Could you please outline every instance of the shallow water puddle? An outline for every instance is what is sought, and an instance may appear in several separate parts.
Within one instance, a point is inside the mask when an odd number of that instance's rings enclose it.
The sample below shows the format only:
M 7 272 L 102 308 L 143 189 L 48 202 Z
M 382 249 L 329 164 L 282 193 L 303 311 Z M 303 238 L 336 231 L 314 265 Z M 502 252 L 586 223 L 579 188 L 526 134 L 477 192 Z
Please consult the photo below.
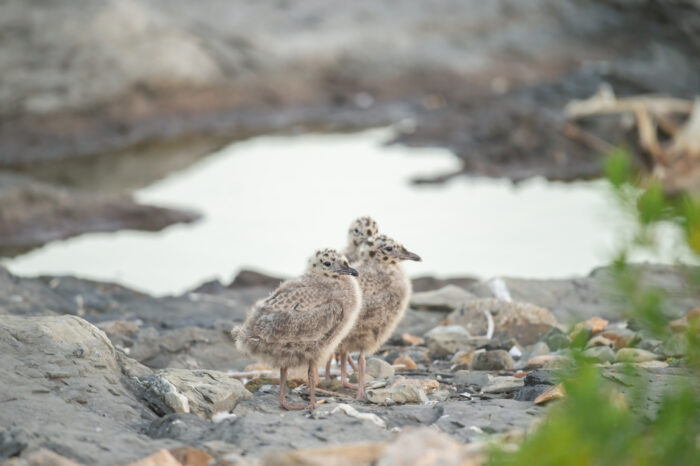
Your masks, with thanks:
M 424 262 L 405 265 L 411 275 L 435 274 L 441 276 L 465 275 L 490 276 L 555 277 L 585 274 L 608 260 L 616 240 L 627 223 L 614 206 L 603 182 L 558 183 L 535 179 L 516 186 L 505 180 L 458 178 L 444 185 L 410 185 L 411 177 L 455 171 L 459 162 L 446 150 L 383 145 L 392 135 L 390 128 L 347 134 L 261 137 L 233 144 L 199 163 L 135 193 L 140 201 L 198 210 L 204 214 L 204 220 L 193 225 L 176 225 L 160 233 L 126 232 L 86 235 L 53 244 L 6 262 L 11 271 L 20 274 L 68 274 L 118 282 L 157 294 L 178 293 L 210 278 L 228 280 L 242 267 L 291 276 L 303 270 L 307 257 L 318 247 L 343 247 L 349 222 L 359 215 L 374 215 L 382 231 L 393 236 L 424 258 Z M 673 251 L 666 251 L 662 260 L 673 259 Z

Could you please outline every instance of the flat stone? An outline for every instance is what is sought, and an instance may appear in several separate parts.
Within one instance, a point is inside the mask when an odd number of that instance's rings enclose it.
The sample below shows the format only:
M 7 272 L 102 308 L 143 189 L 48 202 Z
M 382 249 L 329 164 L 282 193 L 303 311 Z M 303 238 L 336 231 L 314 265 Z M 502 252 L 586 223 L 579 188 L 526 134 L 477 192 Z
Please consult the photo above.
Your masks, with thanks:
M 554 327 L 547 334 L 542 337 L 542 342 L 546 343 L 550 350 L 555 351 L 569 347 L 571 343 L 571 340 L 568 335 L 567 335 L 558 328 Z
M 522 388 L 524 384 L 523 379 L 510 376 L 498 376 L 493 379 L 492 383 L 482 388 L 482 393 L 506 393 L 516 391 Z
M 382 359 L 378 358 L 371 358 L 366 361 L 366 373 L 374 378 L 386 378 L 394 376 L 395 371 L 392 365 Z
M 593 359 L 599 362 L 611 362 L 615 361 L 616 356 L 614 351 L 608 346 L 595 346 L 587 349 L 583 352 L 583 355 L 588 358 Z
M 557 379 L 555 375 L 552 371 L 546 370 L 535 370 L 530 372 L 526 375 L 524 379 L 524 383 L 526 386 L 545 385 L 555 385 L 558 383 Z
M 564 356 L 552 354 L 548 354 L 546 355 L 537 356 L 532 358 L 527 361 L 524 367 L 537 368 L 553 369 L 560 368 L 564 367 L 571 363 L 570 359 Z
M 556 399 L 563 398 L 566 394 L 562 384 L 558 384 L 558 385 L 551 387 L 547 390 L 538 396 L 534 401 L 535 404 L 543 404 Z
M 142 426 L 157 418 L 155 405 L 148 406 L 138 391 L 134 380 L 125 375 L 127 370 L 122 364 L 128 357 L 116 350 L 103 331 L 81 318 L 73 315 L 57 316 L 27 316 L 9 315 L 0 310 L 0 405 L 0 458 L 33 452 L 42 448 L 51 448 L 69 460 L 84 464 L 126 464 L 161 448 L 172 447 L 172 442 L 144 438 Z M 49 372 L 73 374 L 70 378 L 47 379 L 43 376 Z M 36 464 L 62 464 L 57 458 L 48 458 Z M 34 282 L 34 300 L 38 289 L 43 289 Z M 4 287 L 0 269 L 0 289 Z M 13 286 L 22 285 L 18 279 Z M 34 369 L 25 373 L 23 368 Z
M 408 385 L 416 387 L 423 391 L 424 393 L 429 394 L 439 390 L 440 386 L 439 382 L 433 379 L 413 378 L 408 378 L 401 376 L 396 377 L 389 380 L 391 381 L 387 384 L 387 388 L 392 388 L 401 385 Z
M 569 334 L 570 338 L 580 344 L 587 342 L 592 336 L 600 332 L 607 326 L 608 322 L 607 320 L 597 317 L 592 317 L 585 321 L 579 322 L 574 326 Z
M 487 351 L 476 353 L 473 358 L 471 365 L 471 369 L 476 370 L 489 370 L 493 371 L 504 370 L 509 370 L 513 369 L 514 361 L 506 350 L 494 350 L 492 351 Z
M 649 351 L 655 351 L 663 344 L 662 340 L 651 338 L 643 338 L 637 342 L 635 348 L 644 350 Z
M 464 327 L 457 325 L 449 325 L 447 326 L 438 326 L 429 331 L 425 336 L 427 345 L 430 351 L 433 356 L 443 356 L 450 355 L 462 349 L 473 349 L 472 338 L 468 331 Z
M 613 341 L 601 335 L 596 335 L 587 341 L 586 348 L 589 348 L 598 346 L 602 346 L 613 347 L 614 344 Z
M 527 366 L 529 361 L 535 357 L 549 355 L 550 353 L 550 349 L 546 343 L 541 341 L 529 346 L 524 349 L 524 353 L 515 365 L 514 367 L 517 369 L 521 369 Z
M 407 384 L 399 384 L 399 385 L 389 388 L 372 389 L 366 390 L 367 399 L 372 403 L 385 405 L 390 404 L 419 403 L 425 403 L 429 401 L 425 393 L 419 388 L 415 386 Z
M 409 355 L 405 354 L 398 357 L 393 361 L 392 365 L 404 365 L 404 369 L 401 370 L 415 370 L 418 368 L 416 363 Z
M 240 400 L 252 398 L 252 394 L 247 390 L 239 380 L 230 376 L 223 372 L 215 371 L 179 369 L 167 369 L 151 376 L 147 376 L 139 379 L 142 384 L 156 396 L 160 396 L 169 407 L 176 413 L 186 413 L 191 412 L 200 416 L 209 418 L 217 412 L 230 411 Z
M 451 363 L 461 367 L 469 367 L 472 361 L 473 357 L 475 353 L 475 350 L 461 350 L 456 352 L 451 359 Z
M 401 337 L 402 341 L 407 344 L 412 346 L 421 345 L 424 343 L 424 339 L 422 337 L 414 336 L 407 332 L 406 332 L 401 335 Z
M 681 334 L 674 334 L 659 346 L 656 351 L 666 357 L 681 357 L 686 355 L 688 350 L 688 340 L 686 334 L 679 333 Z
M 613 342 L 613 347 L 617 349 L 627 347 L 634 342 L 637 337 L 636 333 L 630 329 L 619 327 L 614 327 L 608 326 L 600 335 Z
M 437 390 L 427 395 L 430 401 L 436 401 L 440 402 L 448 400 L 451 394 L 449 390 Z
M 547 385 L 542 384 L 538 385 L 523 386 L 516 394 L 513 399 L 519 401 L 533 401 L 543 393 L 550 389 L 553 385 Z
M 557 321 L 548 309 L 532 304 L 520 302 L 511 302 L 490 298 L 482 298 L 471 302 L 452 312 L 448 317 L 448 323 L 464 326 L 471 335 L 484 335 L 488 328 L 487 312 L 491 315 L 494 323 L 495 335 L 502 339 L 511 338 L 516 338 L 520 344 L 526 345 L 533 344 L 557 325 Z
M 452 383 L 458 385 L 475 385 L 481 387 L 491 384 L 494 378 L 488 371 L 466 370 L 460 370 L 455 373 Z
M 655 353 L 641 349 L 635 348 L 622 348 L 616 353 L 615 361 L 620 362 L 641 362 L 657 360 L 663 358 Z

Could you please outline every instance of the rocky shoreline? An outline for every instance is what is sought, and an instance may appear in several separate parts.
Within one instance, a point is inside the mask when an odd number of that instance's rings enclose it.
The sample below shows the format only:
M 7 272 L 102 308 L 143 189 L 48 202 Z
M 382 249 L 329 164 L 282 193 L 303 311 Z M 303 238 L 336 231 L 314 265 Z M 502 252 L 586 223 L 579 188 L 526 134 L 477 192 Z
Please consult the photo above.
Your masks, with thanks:
M 432 289 L 414 293 L 409 310 L 389 342 L 368 363 L 369 401 L 357 401 L 334 381 L 321 383 L 323 402 L 311 416 L 303 412 L 280 412 L 275 373 L 238 353 L 228 335 L 231 328 L 242 321 L 249 306 L 274 288 L 276 279 L 245 271 L 229 286 L 206 286 L 179 296 L 155 298 L 118 285 L 65 277 L 22 278 L 0 268 L 0 387 L 0 459 L 10 464 L 47 464 L 35 459 L 60 455 L 65 464 L 125 464 L 155 454 L 181 462 L 156 464 L 282 464 L 293 460 L 301 464 L 316 464 L 314 458 L 357 458 L 356 465 L 399 458 L 403 453 L 397 446 L 416 435 L 424 439 L 408 450 L 414 455 L 427 454 L 442 445 L 459 457 L 483 460 L 485 440 L 497 436 L 503 443 L 521 439 L 544 413 L 542 397 L 558 397 L 553 369 L 566 363 L 571 335 L 587 331 L 588 355 L 603 364 L 605 376 L 623 393 L 629 388 L 616 368 L 621 361 L 634 361 L 652 386 L 649 409 L 652 415 L 662 389 L 689 376 L 676 359 L 683 343 L 654 341 L 619 314 L 616 294 L 609 288 L 610 270 L 602 267 L 586 277 L 558 280 L 502 279 L 498 281 L 470 281 L 460 286 L 436 282 Z M 685 285 L 690 268 L 655 265 L 635 266 L 646 286 L 660 287 L 668 293 L 665 312 L 674 319 L 682 316 L 698 302 Z M 303 399 L 306 395 L 302 376 L 292 382 L 292 398 Z M 184 458 L 200 457 L 200 462 L 186 462 Z M 514 301 L 504 300 L 504 289 Z M 417 435 L 415 429 L 430 429 Z
M 25 176 L 0 173 L 0 256 L 15 256 L 52 241 L 68 238 L 90 232 L 112 232 L 124 229 L 135 229 L 147 231 L 159 231 L 175 223 L 190 223 L 200 219 L 200 215 L 194 212 L 142 204 L 138 203 L 128 194 L 97 193 L 74 190 L 38 181 Z

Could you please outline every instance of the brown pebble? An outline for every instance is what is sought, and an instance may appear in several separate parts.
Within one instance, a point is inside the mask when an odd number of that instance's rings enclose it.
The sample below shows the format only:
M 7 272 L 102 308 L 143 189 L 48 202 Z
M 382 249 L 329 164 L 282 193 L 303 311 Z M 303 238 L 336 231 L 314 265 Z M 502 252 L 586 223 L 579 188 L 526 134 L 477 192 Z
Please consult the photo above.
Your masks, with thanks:
M 415 370 L 418 368 L 417 365 L 410 356 L 406 355 L 403 355 L 398 357 L 394 360 L 392 364 L 395 365 L 404 365 L 404 370 Z
M 409 333 L 404 333 L 402 336 L 402 340 L 407 344 L 412 346 L 421 345 L 424 343 L 424 339 L 421 337 L 414 336 Z
M 184 466 L 208 466 L 209 462 L 214 458 L 212 456 L 201 450 L 188 446 L 181 446 L 169 450 L 173 457 Z
M 606 320 L 599 317 L 592 317 L 587 320 L 576 324 L 570 334 L 573 339 L 578 333 L 584 329 L 588 328 L 591 330 L 591 334 L 595 334 L 599 333 L 605 329 L 609 322 Z
M 548 354 L 534 357 L 527 361 L 527 366 L 532 367 L 536 367 L 557 368 L 562 367 L 566 365 L 570 362 L 568 358 L 558 355 Z
M 669 324 L 670 329 L 674 332 L 678 333 L 681 332 L 685 332 L 690 326 L 692 321 L 697 327 L 700 333 L 700 308 L 695 308 L 687 313 L 686 315 L 678 319 L 672 320 Z
M 147 457 L 141 459 L 135 462 L 129 464 L 128 466 L 183 466 L 168 450 L 162 449 Z
M 540 404 L 548 402 L 555 399 L 563 398 L 565 395 L 565 391 L 562 384 L 557 385 L 552 387 L 541 394 L 534 400 L 534 404 Z

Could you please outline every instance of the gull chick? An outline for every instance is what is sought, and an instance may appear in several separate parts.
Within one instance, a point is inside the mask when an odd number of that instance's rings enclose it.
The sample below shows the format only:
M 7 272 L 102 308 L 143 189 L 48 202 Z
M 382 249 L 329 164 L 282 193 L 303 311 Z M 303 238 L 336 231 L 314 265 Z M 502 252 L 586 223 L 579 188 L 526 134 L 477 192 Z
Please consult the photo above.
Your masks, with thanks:
M 359 247 L 366 242 L 368 238 L 375 236 L 378 232 L 378 227 L 376 221 L 372 218 L 368 216 L 356 218 L 350 226 L 348 233 L 348 243 L 344 253 L 348 260 L 352 263 L 359 260 Z
M 315 403 L 315 378 L 318 363 L 326 361 L 338 344 L 352 328 L 358 316 L 361 305 L 361 292 L 356 277 L 359 273 L 349 266 L 348 258 L 332 249 L 317 250 L 309 260 L 306 272 L 301 277 L 283 282 L 270 296 L 257 302 L 253 307 L 246 321 L 232 332 L 238 349 L 267 364 L 280 368 L 280 406 L 285 409 L 304 409 L 303 405 L 286 403 L 285 392 L 288 367 L 308 366 L 308 371 L 310 398 L 309 409 L 313 411 Z
M 348 260 L 352 263 L 359 260 L 359 249 L 361 245 L 365 243 L 367 239 L 377 234 L 378 230 L 377 222 L 371 216 L 365 216 L 355 219 L 352 223 L 348 231 L 348 242 L 344 253 Z M 334 357 L 337 361 L 337 355 L 333 354 L 326 363 L 325 370 L 325 379 L 331 381 L 331 364 Z M 354 371 L 358 371 L 351 358 L 349 362 Z
M 341 353 L 341 383 L 347 387 L 356 387 L 347 381 L 346 364 L 350 352 L 359 351 L 357 395 L 359 399 L 364 397 L 364 385 L 365 355 L 374 353 L 390 336 L 406 310 L 412 290 L 411 281 L 400 266 L 400 262 L 405 260 L 422 261 L 419 256 L 406 250 L 404 246 L 386 235 L 378 235 L 369 239 L 360 248 L 360 260 L 352 265 L 358 269 L 360 286 L 362 290 L 362 308 L 355 324 L 351 331 L 341 342 L 336 350 Z

